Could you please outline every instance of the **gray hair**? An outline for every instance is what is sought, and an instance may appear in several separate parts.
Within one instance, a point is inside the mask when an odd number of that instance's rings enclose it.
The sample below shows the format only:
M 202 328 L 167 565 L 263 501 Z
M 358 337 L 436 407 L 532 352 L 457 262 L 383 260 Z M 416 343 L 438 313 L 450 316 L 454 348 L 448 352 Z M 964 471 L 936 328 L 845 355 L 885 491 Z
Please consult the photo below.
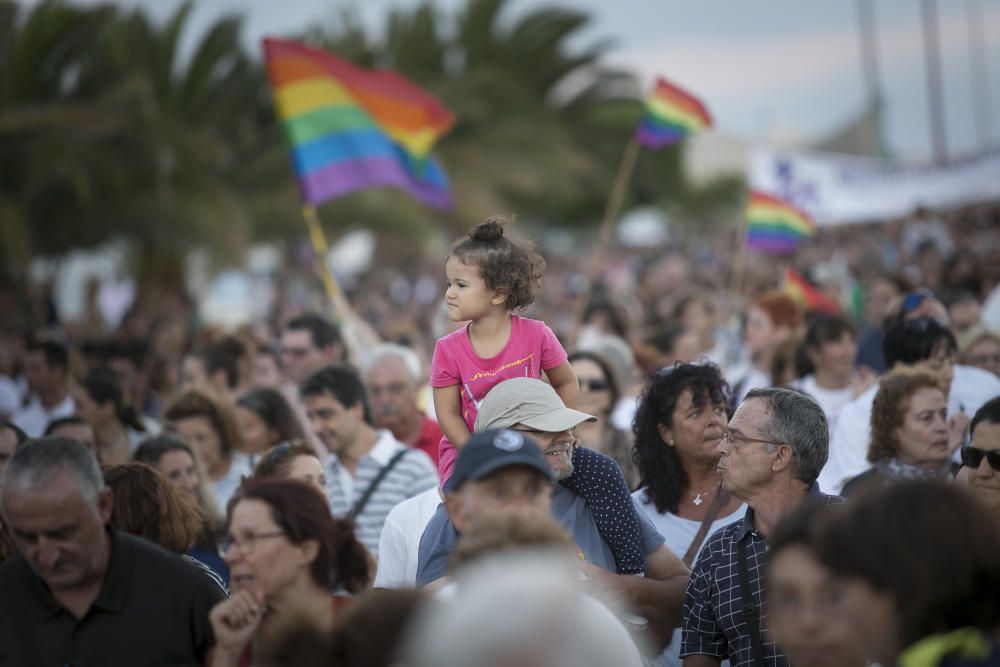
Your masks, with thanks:
M 750 391 L 743 400 L 760 399 L 766 401 L 769 418 L 760 427 L 763 436 L 775 442 L 786 443 L 792 448 L 794 456 L 795 477 L 806 484 L 813 484 L 827 461 L 829 450 L 829 426 L 823 410 L 813 398 L 801 392 L 783 388 L 759 388 Z
M 0 495 L 0 506 L 2 506 L 2 496 L 9 492 L 34 490 L 42 486 L 58 471 L 69 471 L 76 479 L 81 495 L 88 504 L 96 504 L 99 493 L 104 487 L 103 476 L 98 462 L 86 447 L 74 440 L 62 437 L 48 436 L 30 440 L 16 450 L 4 470 L 0 486 L 4 493 Z
M 364 365 L 364 373 L 367 374 L 375 364 L 386 358 L 393 357 L 400 358 L 415 382 L 420 382 L 424 379 L 420 360 L 416 352 L 411 348 L 396 344 L 385 343 L 375 346 L 366 356 L 366 361 Z

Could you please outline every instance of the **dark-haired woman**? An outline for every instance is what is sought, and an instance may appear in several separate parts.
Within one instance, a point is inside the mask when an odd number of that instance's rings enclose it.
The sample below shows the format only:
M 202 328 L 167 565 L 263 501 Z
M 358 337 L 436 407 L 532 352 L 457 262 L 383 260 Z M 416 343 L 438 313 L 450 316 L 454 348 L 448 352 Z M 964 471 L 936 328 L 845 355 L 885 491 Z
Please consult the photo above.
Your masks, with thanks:
M 802 367 L 798 369 L 800 375 L 790 386 L 813 397 L 822 408 L 827 418 L 830 434 L 832 435 L 841 410 L 844 406 L 866 390 L 875 380 L 874 373 L 869 369 L 854 370 L 857 351 L 855 327 L 844 317 L 819 313 L 809 321 L 801 351 Z
M 634 422 L 633 456 L 641 479 L 640 489 L 633 494 L 657 529 L 666 539 L 667 546 L 690 568 L 706 539 L 715 531 L 743 517 L 746 506 L 723 490 L 717 468 L 719 457 L 716 447 L 726 428 L 728 388 L 717 366 L 710 364 L 678 364 L 655 373 L 641 397 Z M 680 630 L 676 630 L 670 644 L 657 660 L 660 665 L 679 665 Z
M 125 394 L 118 376 L 108 369 L 93 369 L 81 380 L 74 391 L 75 414 L 90 425 L 96 437 L 98 458 L 102 466 L 116 465 L 127 462 L 140 441 L 148 435 L 146 425 L 135 412 Z
M 322 493 L 326 494 L 326 481 L 324 469 L 313 448 L 299 442 L 285 442 L 264 453 L 260 458 L 252 473 L 251 479 L 257 480 L 268 479 L 296 479 L 312 484 Z
M 332 631 L 344 607 L 352 599 L 331 593 L 341 589 L 357 594 L 369 584 L 369 569 L 366 550 L 356 538 L 350 523 L 332 518 L 327 500 L 311 486 L 297 479 L 248 481 L 241 489 L 231 509 L 225 558 L 230 567 L 233 596 L 213 609 L 210 616 L 217 643 L 208 664 L 214 667 L 256 664 L 258 643 L 273 641 L 267 630 L 293 618 L 311 623 L 322 632 Z
M 243 450 L 255 464 L 261 454 L 280 443 L 304 440 L 303 432 L 294 411 L 280 392 L 269 388 L 257 388 L 243 393 L 236 401 L 235 416 L 242 432 Z
M 577 408 L 598 418 L 597 422 L 585 422 L 577 427 L 576 434 L 582 443 L 589 448 L 606 454 L 615 460 L 622 472 L 630 489 L 637 488 L 638 476 L 631 454 L 631 434 L 616 428 L 611 421 L 612 413 L 621 397 L 621 392 L 609 362 L 600 353 L 589 351 L 574 351 L 568 355 L 568 359 L 578 379 L 580 387 Z

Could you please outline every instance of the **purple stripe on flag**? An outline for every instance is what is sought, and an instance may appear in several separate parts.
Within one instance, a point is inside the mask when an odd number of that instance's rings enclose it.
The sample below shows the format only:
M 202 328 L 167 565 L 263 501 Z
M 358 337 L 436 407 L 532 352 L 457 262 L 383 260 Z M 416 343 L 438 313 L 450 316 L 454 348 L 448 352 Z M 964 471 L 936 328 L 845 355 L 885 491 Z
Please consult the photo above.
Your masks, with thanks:
M 452 207 L 452 200 L 448 190 L 420 180 L 412 174 L 408 172 L 398 159 L 392 156 L 378 156 L 369 158 L 340 162 L 317 169 L 298 179 L 303 198 L 307 203 L 316 204 L 361 189 L 378 186 L 393 186 L 406 192 L 424 204 L 441 209 L 448 209 Z
M 747 247 L 763 251 L 772 254 L 791 254 L 796 250 L 799 244 L 798 239 L 785 239 L 749 234 L 747 238 Z
M 669 144 L 675 143 L 684 137 L 686 133 L 682 131 L 675 131 L 667 132 L 659 131 L 642 122 L 637 129 L 635 138 L 641 145 L 651 150 L 655 150 Z

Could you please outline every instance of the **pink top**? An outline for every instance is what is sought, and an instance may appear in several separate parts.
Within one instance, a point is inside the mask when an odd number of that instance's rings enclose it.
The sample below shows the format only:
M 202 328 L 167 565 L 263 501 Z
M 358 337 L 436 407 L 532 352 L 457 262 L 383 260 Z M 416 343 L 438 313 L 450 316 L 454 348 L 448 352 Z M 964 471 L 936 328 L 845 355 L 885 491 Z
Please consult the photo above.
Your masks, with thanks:
M 501 381 L 517 377 L 540 378 L 542 371 L 557 367 L 566 361 L 567 354 L 549 327 L 541 321 L 512 315 L 510 336 L 502 350 L 494 357 L 485 360 L 476 354 L 469 339 L 466 326 L 439 339 L 435 346 L 431 367 L 431 387 L 437 388 L 460 384 L 462 417 L 471 432 L 478 414 L 479 405 L 488 392 Z M 442 485 L 449 479 L 458 452 L 445 436 L 440 443 L 439 471 Z

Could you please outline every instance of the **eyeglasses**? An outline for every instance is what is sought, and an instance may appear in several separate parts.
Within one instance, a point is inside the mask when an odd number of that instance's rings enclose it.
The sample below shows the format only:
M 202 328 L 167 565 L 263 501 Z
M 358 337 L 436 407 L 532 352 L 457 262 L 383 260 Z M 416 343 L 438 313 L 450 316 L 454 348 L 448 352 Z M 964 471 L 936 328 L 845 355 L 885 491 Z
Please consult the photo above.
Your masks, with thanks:
M 231 534 L 225 536 L 220 545 L 223 554 L 227 553 L 229 549 L 235 546 L 242 554 L 251 554 L 255 549 L 257 542 L 261 540 L 285 536 L 284 531 L 273 531 L 265 533 L 248 533 L 238 538 Z
M 1000 450 L 985 450 L 969 446 L 965 446 L 960 449 L 962 465 L 972 469 L 978 468 L 984 457 L 986 458 L 988 464 L 993 470 L 1000 471 Z
M 763 439 L 750 438 L 737 434 L 727 429 L 720 438 L 720 442 L 734 449 L 738 449 L 745 444 L 751 443 L 770 444 L 768 445 L 781 444 L 774 441 Z
M 597 392 L 609 389 L 609 384 L 606 380 L 594 379 L 580 379 L 579 384 L 581 389 L 585 388 L 591 392 Z
M 917 309 L 922 303 L 926 299 L 934 298 L 932 294 L 926 291 L 915 291 L 907 294 L 904 298 L 901 304 L 901 313 L 904 315 Z

